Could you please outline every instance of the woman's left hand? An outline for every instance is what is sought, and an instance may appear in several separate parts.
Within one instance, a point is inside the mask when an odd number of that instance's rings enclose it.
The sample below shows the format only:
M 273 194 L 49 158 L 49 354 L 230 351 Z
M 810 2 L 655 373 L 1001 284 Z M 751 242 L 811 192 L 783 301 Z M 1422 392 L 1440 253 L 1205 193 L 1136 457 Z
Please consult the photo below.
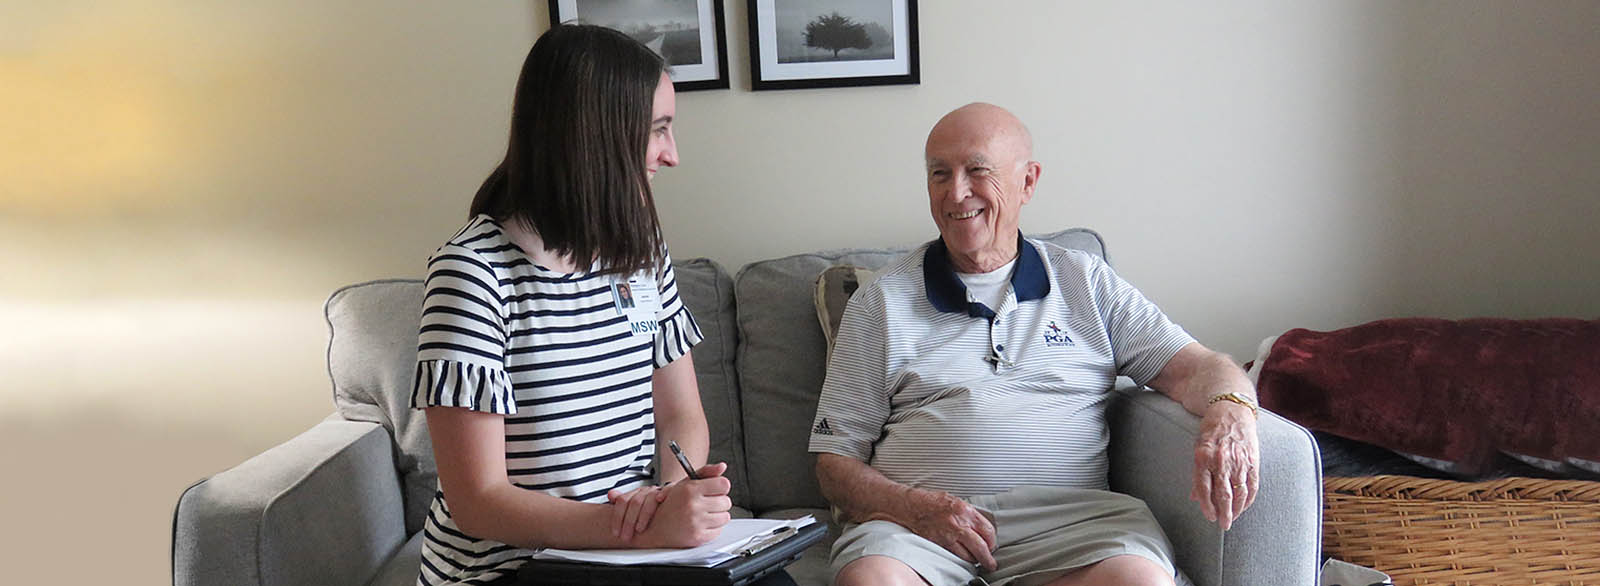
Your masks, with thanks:
M 625 493 L 614 489 L 607 492 L 607 497 L 613 507 L 612 515 L 613 535 L 621 538 L 624 543 L 631 543 L 634 536 L 648 528 L 660 503 L 666 498 L 667 492 L 664 485 L 641 487 Z

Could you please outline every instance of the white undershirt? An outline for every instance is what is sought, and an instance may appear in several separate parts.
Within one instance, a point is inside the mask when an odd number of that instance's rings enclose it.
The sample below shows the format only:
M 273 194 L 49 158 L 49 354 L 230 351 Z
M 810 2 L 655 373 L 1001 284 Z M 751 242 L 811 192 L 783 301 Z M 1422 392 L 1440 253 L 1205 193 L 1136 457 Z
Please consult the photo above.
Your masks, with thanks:
M 1009 280 L 1016 261 L 1015 259 L 995 270 L 984 273 L 955 273 L 967 288 L 967 297 L 969 302 L 982 303 L 992 311 L 997 311 L 1008 293 Z

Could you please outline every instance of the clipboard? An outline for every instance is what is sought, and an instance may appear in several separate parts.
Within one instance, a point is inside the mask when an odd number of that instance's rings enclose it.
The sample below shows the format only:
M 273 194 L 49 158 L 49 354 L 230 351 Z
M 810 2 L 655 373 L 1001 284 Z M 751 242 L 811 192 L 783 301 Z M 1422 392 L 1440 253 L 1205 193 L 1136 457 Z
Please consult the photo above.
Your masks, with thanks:
M 806 549 L 818 542 L 826 535 L 826 523 L 813 523 L 800 528 L 783 540 L 714 566 L 706 567 L 671 565 L 609 565 L 538 559 L 529 560 L 518 571 L 518 584 L 528 586 L 538 585 L 665 586 L 745 586 L 783 568 L 798 559 Z

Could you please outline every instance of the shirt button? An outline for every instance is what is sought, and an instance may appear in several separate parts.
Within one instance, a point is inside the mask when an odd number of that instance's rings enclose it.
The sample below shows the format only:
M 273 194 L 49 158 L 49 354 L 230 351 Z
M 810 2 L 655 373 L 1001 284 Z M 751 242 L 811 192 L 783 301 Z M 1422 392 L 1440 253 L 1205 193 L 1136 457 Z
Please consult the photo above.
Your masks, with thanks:
M 1004 346 L 1002 345 L 996 345 L 994 349 L 998 352 L 1003 352 L 1004 350 Z

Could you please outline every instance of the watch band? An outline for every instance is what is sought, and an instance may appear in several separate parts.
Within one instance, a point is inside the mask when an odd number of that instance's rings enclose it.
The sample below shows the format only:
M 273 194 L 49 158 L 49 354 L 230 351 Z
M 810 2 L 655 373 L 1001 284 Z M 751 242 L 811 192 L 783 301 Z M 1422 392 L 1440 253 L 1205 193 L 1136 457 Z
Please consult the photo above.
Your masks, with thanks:
M 1253 417 L 1259 417 L 1259 408 L 1257 404 L 1248 397 L 1236 392 L 1229 392 L 1216 395 L 1208 399 L 1208 406 L 1216 403 L 1220 401 L 1227 401 L 1242 405 L 1250 409 L 1252 413 Z

